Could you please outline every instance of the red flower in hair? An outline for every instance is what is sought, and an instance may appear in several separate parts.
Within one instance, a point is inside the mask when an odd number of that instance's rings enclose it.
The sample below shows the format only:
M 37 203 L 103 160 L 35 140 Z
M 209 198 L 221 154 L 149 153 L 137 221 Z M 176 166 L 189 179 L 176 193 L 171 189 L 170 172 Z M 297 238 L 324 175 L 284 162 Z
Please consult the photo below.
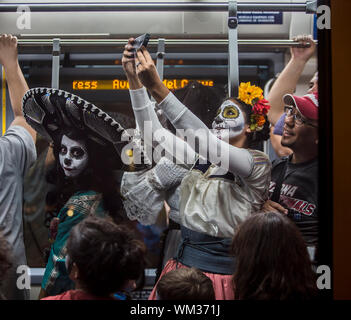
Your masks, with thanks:
M 266 115 L 267 114 L 269 109 L 270 109 L 269 101 L 266 100 L 266 99 L 262 99 L 258 101 L 257 101 L 253 107 L 253 110 L 254 114 Z

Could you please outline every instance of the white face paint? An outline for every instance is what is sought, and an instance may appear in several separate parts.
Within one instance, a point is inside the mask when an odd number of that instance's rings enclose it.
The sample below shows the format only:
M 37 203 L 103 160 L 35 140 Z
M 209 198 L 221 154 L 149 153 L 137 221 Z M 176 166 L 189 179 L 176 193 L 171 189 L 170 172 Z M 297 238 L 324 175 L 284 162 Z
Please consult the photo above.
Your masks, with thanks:
M 222 103 L 212 124 L 213 132 L 218 138 L 226 141 L 237 136 L 241 133 L 244 128 L 245 124 L 245 119 L 243 113 L 238 105 L 233 102 L 229 100 Z
M 77 177 L 86 167 L 88 163 L 88 155 L 86 145 L 83 141 L 75 141 L 71 139 L 64 135 L 62 138 L 60 150 L 59 155 L 60 164 L 63 169 L 66 176 L 69 177 Z

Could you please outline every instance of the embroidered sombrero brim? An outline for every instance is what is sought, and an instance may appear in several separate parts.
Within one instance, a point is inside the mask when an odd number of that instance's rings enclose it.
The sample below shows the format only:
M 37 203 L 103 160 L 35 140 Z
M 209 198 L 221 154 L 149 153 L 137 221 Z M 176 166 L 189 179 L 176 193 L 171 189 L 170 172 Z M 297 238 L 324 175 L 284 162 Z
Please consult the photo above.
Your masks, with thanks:
M 64 129 L 71 128 L 82 131 L 87 138 L 92 140 L 100 145 L 108 148 L 112 146 L 120 158 L 121 157 L 122 149 L 128 144 L 129 136 L 122 126 L 114 119 L 93 104 L 75 95 L 65 91 L 51 88 L 33 88 L 25 93 L 23 100 L 23 113 L 26 120 L 38 133 L 50 142 L 58 143 Z

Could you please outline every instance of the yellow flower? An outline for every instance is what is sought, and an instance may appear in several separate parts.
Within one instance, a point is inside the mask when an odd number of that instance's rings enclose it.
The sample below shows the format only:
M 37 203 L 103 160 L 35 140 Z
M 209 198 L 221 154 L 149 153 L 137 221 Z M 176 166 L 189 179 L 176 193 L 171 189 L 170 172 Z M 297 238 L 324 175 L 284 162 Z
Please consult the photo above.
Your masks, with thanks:
M 245 103 L 251 105 L 253 100 L 262 98 L 263 94 L 263 90 L 260 88 L 250 84 L 252 83 L 249 82 L 245 83 L 241 83 L 239 87 L 239 94 L 238 98 Z

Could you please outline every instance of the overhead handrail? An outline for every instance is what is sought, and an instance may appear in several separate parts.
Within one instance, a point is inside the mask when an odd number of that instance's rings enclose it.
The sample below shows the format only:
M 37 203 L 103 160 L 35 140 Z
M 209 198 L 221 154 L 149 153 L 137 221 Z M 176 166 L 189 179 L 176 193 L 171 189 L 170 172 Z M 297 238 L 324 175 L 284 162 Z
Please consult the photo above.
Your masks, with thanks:
M 142 11 L 207 11 L 228 12 L 228 2 L 204 2 L 200 3 L 196 2 L 172 2 L 158 3 L 152 2 L 148 3 L 142 2 L 100 2 L 94 3 L 88 2 L 82 3 L 77 3 L 73 2 L 69 3 L 0 3 L 0 12 L 16 12 L 18 7 L 22 5 L 29 7 L 32 12 L 89 12 L 93 11 L 98 12 L 105 12 L 112 11 L 116 12 L 135 11 L 139 12 Z M 238 11 L 269 11 L 292 12 L 297 12 L 316 13 L 316 8 L 317 0 L 298 3 L 265 3 L 259 2 L 255 3 L 251 2 L 244 2 L 238 3 Z
M 89 46 L 93 45 L 104 46 L 125 46 L 129 39 L 67 39 L 60 39 L 60 46 Z M 309 45 L 302 45 L 298 42 L 293 40 L 287 40 L 247 39 L 238 39 L 238 45 L 243 46 L 261 46 L 287 48 L 292 46 L 307 47 Z M 165 39 L 165 43 L 167 46 L 178 45 L 228 45 L 228 39 Z M 52 46 L 52 39 L 26 39 L 20 38 L 17 43 L 21 46 Z M 158 46 L 158 39 L 150 39 L 148 46 Z M 314 42 L 318 45 L 318 40 Z

